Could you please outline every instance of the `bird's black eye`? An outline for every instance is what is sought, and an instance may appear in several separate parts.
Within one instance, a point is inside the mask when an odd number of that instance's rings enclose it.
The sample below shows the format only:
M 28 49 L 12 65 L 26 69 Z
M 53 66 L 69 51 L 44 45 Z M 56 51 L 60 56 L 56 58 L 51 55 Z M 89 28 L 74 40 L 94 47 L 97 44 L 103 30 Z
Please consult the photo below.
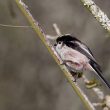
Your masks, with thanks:
M 61 44 L 61 41 L 59 41 L 58 44 Z

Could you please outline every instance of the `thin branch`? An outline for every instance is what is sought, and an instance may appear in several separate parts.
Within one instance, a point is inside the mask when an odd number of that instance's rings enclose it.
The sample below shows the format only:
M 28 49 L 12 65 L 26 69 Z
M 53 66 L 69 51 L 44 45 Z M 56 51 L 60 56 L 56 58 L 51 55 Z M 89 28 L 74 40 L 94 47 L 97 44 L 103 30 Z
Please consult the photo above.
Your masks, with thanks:
M 72 77 L 71 72 L 70 74 L 68 70 L 65 66 L 61 66 L 60 63 L 60 61 L 62 61 L 58 56 L 58 55 L 53 46 L 51 45 L 46 37 L 46 36 L 42 30 L 38 22 L 36 21 L 35 20 L 28 9 L 28 7 L 20 0 L 16 0 L 16 2 L 18 6 L 23 13 L 26 17 L 29 22 L 34 30 L 35 30 L 36 34 L 38 35 L 45 45 L 55 60 L 63 71 L 70 84 L 71 84 L 73 88 L 82 101 L 86 106 L 89 110 L 95 110 L 94 106 L 92 104 L 89 100 L 85 93 L 82 91 L 77 83 L 73 82 L 74 78 Z M 59 31 L 58 33 L 60 34 Z
M 107 95 L 105 95 L 103 91 L 99 88 L 97 87 L 93 87 L 92 89 L 96 95 L 98 100 L 99 99 L 102 101 L 100 102 L 96 103 L 98 102 L 94 103 L 93 104 L 94 107 L 98 107 L 99 106 L 103 108 L 103 110 L 106 108 L 106 110 L 110 109 L 110 95 L 105 94 Z M 83 74 L 83 78 L 85 83 L 89 83 L 89 81 Z
M 53 24 L 53 28 L 57 35 L 52 36 L 54 35 L 46 35 L 46 38 L 49 40 L 53 40 L 54 42 L 57 38 L 62 36 L 61 32 L 57 24 L 55 23 Z
M 90 0 L 81 0 L 81 2 L 82 2 L 84 6 L 86 6 L 97 20 L 98 22 L 99 20 L 99 22 L 102 26 L 102 27 L 108 31 L 109 33 L 110 31 L 110 21 L 106 14 L 96 5 L 94 1 Z
M 49 40 L 53 40 L 54 42 L 57 38 L 58 37 L 62 35 L 61 32 L 56 23 L 54 23 L 53 26 L 53 28 L 57 35 L 55 36 L 50 35 L 46 35 L 46 38 Z
M 23 26 L 19 25 L 21 26 L 16 25 L 12 25 L 0 24 L 0 27 L 4 27 L 15 28 L 33 28 L 30 26 Z
M 61 32 L 56 23 L 55 24 L 54 22 L 53 27 L 58 36 L 61 36 L 62 35 Z

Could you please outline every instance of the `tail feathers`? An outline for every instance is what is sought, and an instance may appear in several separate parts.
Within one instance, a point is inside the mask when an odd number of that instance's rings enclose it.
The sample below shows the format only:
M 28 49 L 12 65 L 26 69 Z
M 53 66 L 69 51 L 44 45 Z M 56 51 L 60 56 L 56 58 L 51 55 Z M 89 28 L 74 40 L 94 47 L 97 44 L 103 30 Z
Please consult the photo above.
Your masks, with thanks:
M 105 84 L 109 89 L 110 87 L 110 85 L 103 76 L 102 73 L 102 72 L 99 65 L 94 61 L 92 60 L 91 59 L 90 64 L 94 70 L 95 70 L 97 74 L 100 78 Z

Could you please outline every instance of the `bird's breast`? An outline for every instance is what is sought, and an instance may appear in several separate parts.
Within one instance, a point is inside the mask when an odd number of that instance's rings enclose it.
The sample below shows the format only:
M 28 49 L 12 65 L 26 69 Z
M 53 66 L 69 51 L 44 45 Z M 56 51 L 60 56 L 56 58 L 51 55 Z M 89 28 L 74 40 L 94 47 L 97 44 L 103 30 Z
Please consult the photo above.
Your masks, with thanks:
M 66 46 L 61 47 L 63 48 L 57 48 L 56 46 L 56 50 L 63 61 L 67 61 L 66 64 L 70 67 L 74 67 L 78 70 L 83 69 L 85 66 L 85 64 L 86 66 L 89 61 L 89 59 L 84 55 L 78 51 Z
M 63 46 L 60 50 L 59 48 L 58 54 L 61 56 L 62 60 L 70 60 L 74 62 L 79 62 L 80 63 L 84 62 L 88 62 L 89 60 L 87 57 L 78 51 L 66 46 Z

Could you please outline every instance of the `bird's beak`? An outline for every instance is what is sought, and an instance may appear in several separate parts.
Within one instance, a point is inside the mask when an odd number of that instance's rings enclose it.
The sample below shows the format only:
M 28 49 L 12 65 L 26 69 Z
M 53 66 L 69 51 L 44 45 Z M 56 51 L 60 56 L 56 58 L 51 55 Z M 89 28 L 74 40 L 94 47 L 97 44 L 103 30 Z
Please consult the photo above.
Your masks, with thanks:
M 57 43 L 55 43 L 54 46 L 57 46 Z

